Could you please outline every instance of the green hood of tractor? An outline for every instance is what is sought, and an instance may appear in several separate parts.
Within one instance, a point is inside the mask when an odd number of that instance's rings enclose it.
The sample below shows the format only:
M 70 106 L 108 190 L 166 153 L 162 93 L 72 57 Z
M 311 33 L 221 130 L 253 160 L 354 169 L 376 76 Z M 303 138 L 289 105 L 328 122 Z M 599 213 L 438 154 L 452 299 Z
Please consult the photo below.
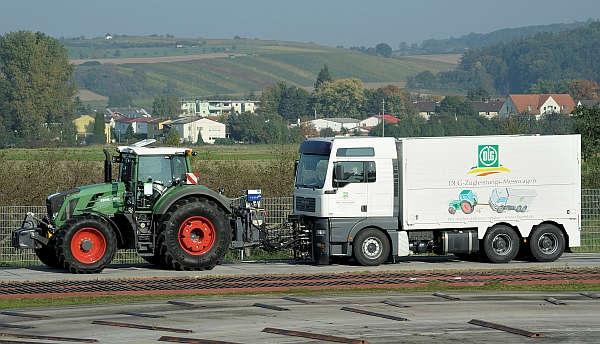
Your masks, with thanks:
M 74 216 L 87 212 L 93 212 L 105 215 L 110 216 L 123 209 L 125 187 L 123 183 L 116 182 L 105 183 L 86 185 L 75 188 L 68 191 L 55 194 L 48 197 L 47 201 L 48 215 L 50 220 L 58 227 L 62 226 L 66 220 Z

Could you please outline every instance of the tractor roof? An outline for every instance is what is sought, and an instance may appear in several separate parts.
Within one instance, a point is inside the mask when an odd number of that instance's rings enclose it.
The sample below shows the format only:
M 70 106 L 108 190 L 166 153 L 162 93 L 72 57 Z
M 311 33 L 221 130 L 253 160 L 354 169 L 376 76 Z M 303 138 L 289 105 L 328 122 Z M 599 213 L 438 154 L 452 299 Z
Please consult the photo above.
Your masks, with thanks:
M 126 153 L 138 155 L 181 155 L 185 154 L 186 150 L 190 150 L 188 148 L 168 147 L 147 147 L 125 146 L 118 146 L 117 151 L 121 153 Z

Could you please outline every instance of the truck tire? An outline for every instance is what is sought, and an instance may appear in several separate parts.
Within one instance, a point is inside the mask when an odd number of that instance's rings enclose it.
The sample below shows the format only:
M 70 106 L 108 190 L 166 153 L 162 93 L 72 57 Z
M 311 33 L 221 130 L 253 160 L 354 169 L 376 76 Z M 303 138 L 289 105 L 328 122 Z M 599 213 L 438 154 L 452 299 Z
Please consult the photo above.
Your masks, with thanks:
M 390 252 L 390 244 L 386 235 L 380 230 L 372 228 L 368 228 L 359 232 L 354 239 L 353 244 L 353 251 L 355 260 L 360 264 L 364 266 L 376 266 L 382 264 L 388 259 Z
M 100 273 L 112 260 L 117 250 L 117 242 L 116 235 L 108 223 L 98 217 L 86 215 L 68 220 L 62 228 L 55 233 L 56 239 L 56 253 L 59 265 L 72 273 Z
M 60 267 L 60 266 L 56 252 L 55 241 L 54 237 L 50 237 L 48 244 L 34 250 L 36 255 L 41 262 L 45 265 L 51 268 L 56 268 Z
M 483 251 L 488 260 L 493 263 L 508 263 L 516 257 L 519 251 L 520 241 L 519 237 L 515 231 L 515 230 L 508 226 L 504 225 L 495 225 L 488 230 L 483 240 Z
M 162 259 L 161 265 L 167 268 L 178 270 L 209 270 L 221 263 L 231 243 L 232 232 L 229 220 L 224 211 L 213 201 L 202 198 L 193 198 L 179 201 L 163 216 L 159 237 L 157 241 L 159 245 L 159 253 Z
M 554 261 L 560 257 L 564 251 L 566 244 L 566 240 L 564 234 L 561 229 L 554 225 L 550 224 L 542 224 L 535 229 L 530 235 L 529 240 L 529 246 L 532 257 L 539 262 L 550 262 Z

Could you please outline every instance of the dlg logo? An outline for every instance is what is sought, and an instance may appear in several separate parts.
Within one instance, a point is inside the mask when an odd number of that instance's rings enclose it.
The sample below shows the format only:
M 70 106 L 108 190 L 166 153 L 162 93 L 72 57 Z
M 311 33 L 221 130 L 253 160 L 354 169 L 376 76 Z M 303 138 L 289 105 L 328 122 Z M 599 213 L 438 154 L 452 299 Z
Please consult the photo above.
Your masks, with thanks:
M 478 176 L 484 176 L 497 173 L 506 172 L 510 172 L 510 170 L 504 166 L 500 165 L 499 150 L 499 145 L 478 145 L 477 154 L 477 165 L 471 168 L 468 174 L 474 174 Z
M 499 156 L 498 145 L 478 145 L 478 167 L 499 167 Z

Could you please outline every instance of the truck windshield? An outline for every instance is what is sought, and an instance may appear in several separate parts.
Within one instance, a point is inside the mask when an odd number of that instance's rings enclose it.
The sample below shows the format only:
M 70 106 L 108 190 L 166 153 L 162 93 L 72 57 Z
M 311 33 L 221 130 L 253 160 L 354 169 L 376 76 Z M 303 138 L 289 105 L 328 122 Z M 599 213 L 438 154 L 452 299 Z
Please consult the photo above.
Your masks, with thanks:
M 299 161 L 296 176 L 296 187 L 317 188 L 319 189 L 323 187 L 325 181 L 329 159 L 329 155 L 324 155 L 302 154 Z

